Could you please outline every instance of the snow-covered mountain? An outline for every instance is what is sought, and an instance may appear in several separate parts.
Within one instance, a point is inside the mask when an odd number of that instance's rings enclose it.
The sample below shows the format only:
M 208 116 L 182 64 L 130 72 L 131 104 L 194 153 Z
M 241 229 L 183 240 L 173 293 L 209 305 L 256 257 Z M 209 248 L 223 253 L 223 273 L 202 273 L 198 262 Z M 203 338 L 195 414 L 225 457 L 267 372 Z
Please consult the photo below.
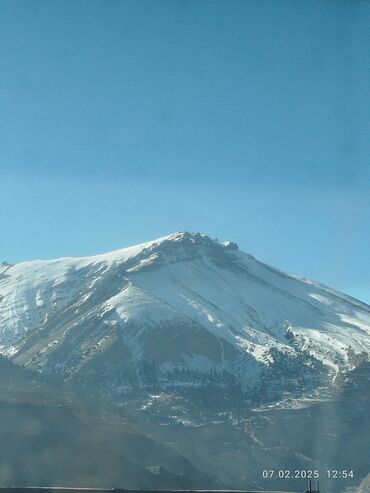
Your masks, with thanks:
M 10 265 L 5 263 L 0 266 L 0 352 L 12 358 L 15 362 L 40 371 L 61 373 L 68 379 L 80 378 L 84 379 L 99 378 L 119 394 L 133 387 L 154 384 L 161 386 L 200 386 L 215 382 L 222 386 L 238 385 L 247 392 L 257 389 L 271 392 L 277 388 L 282 392 L 315 387 L 324 380 L 352 369 L 370 356 L 370 306 L 318 283 L 279 271 L 240 251 L 235 243 L 214 240 L 203 234 L 181 232 L 143 244 L 92 257 L 39 260 Z

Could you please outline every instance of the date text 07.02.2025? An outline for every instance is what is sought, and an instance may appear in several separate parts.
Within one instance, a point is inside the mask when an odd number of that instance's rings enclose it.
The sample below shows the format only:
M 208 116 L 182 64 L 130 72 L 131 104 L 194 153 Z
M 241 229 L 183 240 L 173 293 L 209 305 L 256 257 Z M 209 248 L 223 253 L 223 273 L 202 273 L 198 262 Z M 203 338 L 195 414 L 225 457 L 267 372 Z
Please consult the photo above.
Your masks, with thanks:
M 334 470 L 336 469 L 323 471 L 315 470 L 310 470 L 298 469 L 294 470 L 284 469 L 263 469 L 262 472 L 262 477 L 265 479 L 319 479 L 321 475 L 329 479 L 350 479 L 354 478 L 354 473 L 352 469 Z

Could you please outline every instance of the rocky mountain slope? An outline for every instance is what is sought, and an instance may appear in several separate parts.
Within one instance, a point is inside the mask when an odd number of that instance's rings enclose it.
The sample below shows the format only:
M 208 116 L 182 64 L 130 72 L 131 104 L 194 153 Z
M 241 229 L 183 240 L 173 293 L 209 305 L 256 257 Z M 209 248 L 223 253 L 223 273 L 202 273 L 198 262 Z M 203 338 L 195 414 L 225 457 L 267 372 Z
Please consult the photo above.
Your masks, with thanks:
M 46 374 L 60 374 L 66 380 L 86 385 L 91 382 L 108 395 L 119 396 L 138 388 L 199 388 L 210 385 L 226 389 L 234 388 L 253 400 L 277 400 L 287 395 L 308 392 L 354 368 L 370 357 L 370 306 L 313 281 L 281 272 L 240 251 L 235 243 L 214 240 L 205 235 L 180 232 L 151 242 L 93 257 L 40 260 L 0 266 L 0 352 L 19 364 Z
M 120 419 L 121 426 L 112 425 L 109 413 L 100 414 L 84 405 L 77 397 L 54 391 L 54 387 L 41 381 L 34 372 L 21 368 L 0 356 L 0 487 L 29 486 L 103 487 L 108 488 L 116 487 L 157 489 L 192 488 L 208 484 L 217 487 L 217 483 L 174 449 L 147 437 Z
M 370 470 L 367 454 L 369 420 L 368 401 L 370 338 L 370 306 L 315 282 L 279 271 L 240 251 L 235 243 L 212 240 L 207 236 L 182 232 L 130 248 L 92 257 L 32 261 L 14 265 L 0 264 L 0 468 L 1 484 L 95 486 L 123 486 L 133 488 L 220 488 L 304 490 L 306 479 L 264 479 L 262 469 L 320 469 L 323 488 L 331 493 L 357 486 Z M 355 477 L 345 481 L 327 481 L 326 470 L 354 468 Z

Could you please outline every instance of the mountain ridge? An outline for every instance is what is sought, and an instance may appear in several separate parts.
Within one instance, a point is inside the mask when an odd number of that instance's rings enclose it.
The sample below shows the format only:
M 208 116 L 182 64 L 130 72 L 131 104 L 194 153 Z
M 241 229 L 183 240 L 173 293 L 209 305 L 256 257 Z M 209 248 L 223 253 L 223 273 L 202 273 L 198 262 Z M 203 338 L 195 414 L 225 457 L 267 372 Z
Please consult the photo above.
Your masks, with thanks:
M 63 374 L 68 379 L 78 378 L 86 381 L 99 374 L 109 394 L 122 394 L 133 388 L 166 387 L 201 387 L 205 385 L 234 386 L 255 399 L 256 391 L 279 398 L 288 393 L 311 391 L 323 382 L 348 371 L 370 357 L 370 307 L 322 284 L 284 272 L 257 260 L 252 256 L 239 250 L 236 243 L 219 241 L 199 233 L 178 232 L 146 243 L 91 257 L 68 257 L 52 260 L 36 260 L 4 267 L 0 272 L 0 352 L 11 358 L 17 363 L 42 372 Z M 157 375 L 154 380 L 150 377 L 148 368 Z

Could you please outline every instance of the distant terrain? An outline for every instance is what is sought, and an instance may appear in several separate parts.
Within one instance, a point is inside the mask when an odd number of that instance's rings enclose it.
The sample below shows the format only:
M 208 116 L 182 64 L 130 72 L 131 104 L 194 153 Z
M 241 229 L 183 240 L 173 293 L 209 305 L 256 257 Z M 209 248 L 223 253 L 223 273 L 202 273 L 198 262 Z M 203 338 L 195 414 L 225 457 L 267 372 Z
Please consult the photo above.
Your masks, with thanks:
M 50 485 L 137 488 L 220 489 L 304 489 L 308 481 L 302 477 L 286 479 L 263 478 L 262 470 L 319 470 L 323 492 L 332 493 L 358 486 L 370 471 L 368 448 L 370 441 L 370 306 L 314 281 L 279 271 L 240 251 L 235 243 L 214 240 L 203 234 L 182 232 L 144 244 L 93 257 L 32 261 L 13 265 L 2 263 L 0 270 L 0 486 Z M 327 469 L 354 470 L 354 478 L 325 480 Z

